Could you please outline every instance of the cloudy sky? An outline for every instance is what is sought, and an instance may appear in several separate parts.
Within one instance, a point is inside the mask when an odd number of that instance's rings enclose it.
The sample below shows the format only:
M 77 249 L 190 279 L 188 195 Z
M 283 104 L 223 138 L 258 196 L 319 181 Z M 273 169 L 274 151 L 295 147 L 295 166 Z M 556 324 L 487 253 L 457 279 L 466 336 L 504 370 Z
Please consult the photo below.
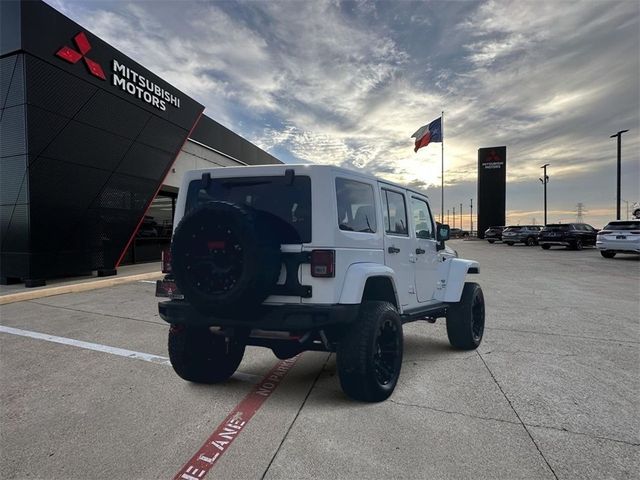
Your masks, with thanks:
M 584 203 L 586 221 L 599 228 L 615 216 L 616 176 L 616 143 L 608 136 L 622 129 L 631 130 L 623 136 L 622 198 L 632 203 L 640 200 L 640 3 L 636 1 L 453 1 L 435 2 L 307 1 L 211 2 L 197 1 L 137 2 L 46 0 L 51 5 L 206 106 L 205 113 L 287 163 L 313 162 L 366 170 L 426 190 L 436 211 L 440 209 L 440 144 L 432 144 L 414 154 L 412 132 L 444 113 L 445 211 L 463 203 L 467 228 L 469 199 L 476 197 L 477 148 L 507 145 L 507 223 L 543 222 L 541 164 L 549 163 L 549 221 L 575 221 L 577 203 Z

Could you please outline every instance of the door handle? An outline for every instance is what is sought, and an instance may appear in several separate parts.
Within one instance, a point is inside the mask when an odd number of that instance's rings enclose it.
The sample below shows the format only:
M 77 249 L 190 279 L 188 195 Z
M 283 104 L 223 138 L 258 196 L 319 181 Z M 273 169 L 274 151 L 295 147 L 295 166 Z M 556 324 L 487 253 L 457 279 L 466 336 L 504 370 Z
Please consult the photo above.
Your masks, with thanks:
M 388 247 L 388 253 L 392 254 L 401 252 L 400 251 L 400 249 L 392 246 Z
M 416 248 L 415 253 L 418 254 L 423 254 L 427 252 L 425 250 L 420 248 Z

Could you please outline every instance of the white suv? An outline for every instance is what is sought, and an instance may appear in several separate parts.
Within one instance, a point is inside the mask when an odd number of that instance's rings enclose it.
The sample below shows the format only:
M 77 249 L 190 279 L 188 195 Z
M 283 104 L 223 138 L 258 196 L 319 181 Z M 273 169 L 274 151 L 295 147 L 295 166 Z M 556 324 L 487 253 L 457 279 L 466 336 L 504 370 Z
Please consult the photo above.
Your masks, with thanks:
M 401 370 L 403 346 L 402 324 L 412 321 L 446 317 L 449 342 L 458 349 L 475 349 L 481 342 L 484 329 L 484 298 L 479 284 L 465 282 L 466 275 L 479 273 L 479 263 L 440 254 L 448 237 L 448 225 L 436 225 L 425 194 L 361 173 L 330 166 L 310 165 L 280 165 L 276 166 L 230 167 L 186 172 L 177 202 L 175 224 L 167 278 L 158 282 L 156 293 L 171 300 L 159 303 L 160 316 L 170 324 L 169 353 L 174 370 L 185 380 L 213 384 L 230 378 L 242 359 L 246 344 L 270 347 L 278 358 L 290 358 L 305 350 L 336 351 L 340 382 L 347 395 L 361 401 L 383 401 L 393 392 Z

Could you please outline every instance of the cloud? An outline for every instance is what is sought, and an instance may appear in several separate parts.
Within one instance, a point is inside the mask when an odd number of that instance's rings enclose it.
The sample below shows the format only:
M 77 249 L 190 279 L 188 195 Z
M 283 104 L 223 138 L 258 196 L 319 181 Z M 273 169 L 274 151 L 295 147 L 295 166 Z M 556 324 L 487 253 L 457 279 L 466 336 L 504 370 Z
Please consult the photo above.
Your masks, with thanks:
M 612 207 L 599 190 L 598 178 L 607 172 L 615 155 L 615 145 L 608 135 L 626 127 L 631 130 L 624 138 L 625 160 L 637 163 L 640 149 L 639 6 L 636 2 L 527 2 L 441 3 L 439 8 L 424 10 L 421 2 L 250 2 L 68 3 L 61 0 L 50 0 L 59 9 L 206 106 L 208 115 L 288 162 L 315 162 L 365 169 L 389 179 L 425 188 L 439 202 L 441 144 L 432 145 L 413 154 L 411 133 L 444 112 L 446 203 L 474 197 L 478 147 L 507 145 L 509 182 L 520 193 L 508 196 L 509 209 L 530 212 L 526 205 L 539 205 L 539 165 L 550 162 L 554 185 L 566 185 L 567 194 L 558 189 L 554 201 L 566 211 L 581 200 L 595 211 Z M 640 198 L 638 182 L 626 182 L 624 196 Z M 578 201 L 574 187 L 576 178 L 593 188 L 583 188 Z

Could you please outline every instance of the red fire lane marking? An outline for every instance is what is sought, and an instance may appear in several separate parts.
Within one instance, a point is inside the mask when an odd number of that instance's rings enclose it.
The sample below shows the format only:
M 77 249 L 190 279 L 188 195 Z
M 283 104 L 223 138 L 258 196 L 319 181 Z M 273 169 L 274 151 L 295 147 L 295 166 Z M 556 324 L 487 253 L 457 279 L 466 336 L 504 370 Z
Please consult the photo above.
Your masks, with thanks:
M 221 423 L 193 457 L 185 464 L 175 476 L 173 480 L 201 480 L 226 451 L 266 400 L 274 391 L 286 374 L 293 367 L 300 355 L 289 359 L 280 361 L 271 370 L 232 411 L 225 420 Z

